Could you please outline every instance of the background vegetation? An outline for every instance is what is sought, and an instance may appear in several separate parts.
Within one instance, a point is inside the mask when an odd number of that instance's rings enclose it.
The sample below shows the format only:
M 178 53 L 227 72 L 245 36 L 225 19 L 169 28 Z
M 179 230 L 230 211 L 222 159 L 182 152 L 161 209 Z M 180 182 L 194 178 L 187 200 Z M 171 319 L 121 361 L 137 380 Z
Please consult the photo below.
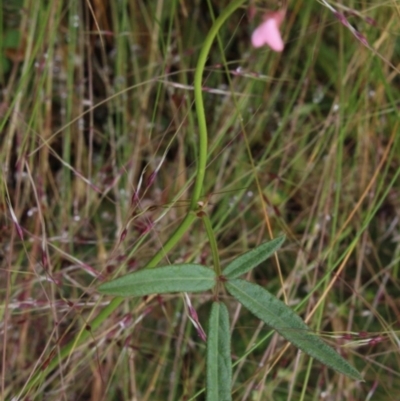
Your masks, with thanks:
M 95 291 L 101 281 L 142 267 L 163 245 L 183 217 L 188 206 L 198 152 L 196 116 L 193 104 L 193 72 L 205 35 L 227 1 L 130 0 L 1 1 L 0 61 L 1 265 L 1 391 L 4 400 L 204 400 L 205 345 L 188 318 L 181 295 L 126 300 L 96 328 L 92 323 L 111 300 Z M 400 197 L 399 74 L 399 3 L 395 1 L 331 3 L 367 38 L 370 48 L 364 46 L 319 1 L 287 1 L 288 13 L 282 28 L 286 45 L 283 54 L 251 49 L 249 36 L 265 11 L 282 6 L 273 0 L 253 3 L 257 11 L 254 21 L 244 7 L 224 25 L 207 65 L 204 92 L 209 132 L 209 151 L 203 202 L 216 231 L 222 264 L 273 236 L 285 234 L 288 239 L 279 253 L 279 266 L 273 258 L 255 270 L 252 279 L 287 301 L 305 320 L 316 305 L 309 322 L 316 335 L 324 337 L 362 373 L 366 383 L 354 382 L 331 371 L 291 347 L 227 297 L 232 324 L 232 352 L 235 363 L 233 400 L 397 400 L 400 389 L 399 319 Z M 212 262 L 205 231 L 198 221 L 162 262 Z M 212 293 L 192 296 L 191 301 L 205 327 Z M 87 335 L 80 344 L 73 342 L 81 332 Z M 67 343 L 71 344 L 66 358 L 60 354 Z M 41 375 L 48 364 L 56 362 L 55 368 Z

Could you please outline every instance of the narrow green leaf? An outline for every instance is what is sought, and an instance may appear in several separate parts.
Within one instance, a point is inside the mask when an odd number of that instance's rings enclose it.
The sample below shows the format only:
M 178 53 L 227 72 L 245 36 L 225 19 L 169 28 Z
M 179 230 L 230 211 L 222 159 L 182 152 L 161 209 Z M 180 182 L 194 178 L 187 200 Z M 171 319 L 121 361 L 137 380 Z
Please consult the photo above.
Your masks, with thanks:
M 259 286 L 240 279 L 226 281 L 225 285 L 230 294 L 235 297 L 238 301 L 255 315 L 269 326 L 274 329 L 287 340 L 300 349 L 314 358 L 336 371 L 356 380 L 362 380 L 360 373 L 354 368 L 334 350 L 313 333 L 309 329 L 300 317 L 289 307 L 266 290 Z
M 112 281 L 103 284 L 97 289 L 103 294 L 127 297 L 142 296 L 152 294 L 160 294 L 178 292 L 199 292 L 211 289 L 215 284 L 215 274 L 213 270 L 202 265 L 190 264 L 183 264 L 142 270 L 120 277 Z
M 230 338 L 229 315 L 226 307 L 223 303 L 213 302 L 209 323 L 209 328 L 207 342 L 207 396 L 206 401 L 231 401 L 232 372 Z
M 280 248 L 285 239 L 285 236 L 282 236 L 262 244 L 255 248 L 241 255 L 235 259 L 229 264 L 226 267 L 223 271 L 224 276 L 229 279 L 233 279 L 237 278 L 257 266 L 271 256 L 275 252 Z

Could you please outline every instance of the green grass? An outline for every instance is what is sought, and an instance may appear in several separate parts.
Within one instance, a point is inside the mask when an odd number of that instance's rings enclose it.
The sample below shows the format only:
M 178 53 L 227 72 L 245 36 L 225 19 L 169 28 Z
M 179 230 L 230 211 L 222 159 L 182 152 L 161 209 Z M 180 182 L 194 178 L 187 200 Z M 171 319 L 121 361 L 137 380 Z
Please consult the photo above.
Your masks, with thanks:
M 194 396 L 205 387 L 205 346 L 190 323 L 181 295 L 144 299 L 123 299 L 109 316 L 109 298 L 98 295 L 99 274 L 108 279 L 145 266 L 166 243 L 190 209 L 199 151 L 198 118 L 194 104 L 194 74 L 199 54 L 213 19 L 206 2 L 158 1 L 150 2 L 94 0 L 90 2 L 73 1 L 1 1 L 2 35 L 20 30 L 20 47 L 1 42 L 0 157 L 2 168 L 1 267 L 1 390 L 3 399 L 60 400 L 167 400 L 204 399 L 204 395 Z M 314 400 L 324 392 L 334 399 L 396 399 L 400 389 L 398 340 L 399 330 L 399 226 L 400 200 L 399 87 L 398 5 L 394 2 L 362 3 L 349 0 L 346 6 L 360 14 L 349 18 L 372 46 L 368 50 L 322 4 L 312 1 L 288 2 L 289 13 L 282 27 L 286 45 L 284 53 L 250 49 L 249 37 L 257 22 L 249 20 L 244 6 L 223 25 L 206 66 L 203 94 L 208 132 L 207 166 L 202 194 L 218 243 L 221 265 L 269 238 L 268 223 L 275 238 L 285 232 L 288 238 L 278 255 L 282 281 L 274 258 L 255 271 L 251 279 L 287 301 L 304 319 L 314 310 L 308 325 L 339 350 L 362 374 L 366 383 L 353 383 L 291 348 L 255 319 L 226 295 L 232 326 L 233 400 Z M 212 263 L 211 249 L 202 222 L 197 220 L 162 260 L 162 264 L 184 262 Z M 190 296 L 202 324 L 206 327 L 212 293 Z M 24 233 L 22 241 L 13 222 L 10 205 Z M 212 2 L 217 17 L 228 2 Z M 375 19 L 375 27 L 363 21 L 361 16 Z M 132 201 L 140 182 L 139 202 Z M 43 367 L 50 363 L 55 366 L 43 375 Z M 39 374 L 40 379 L 31 387 L 31 378 Z M 84 332 L 80 345 L 73 341 Z M 153 184 L 146 186 L 158 168 Z M 258 16 L 265 10 L 259 2 Z

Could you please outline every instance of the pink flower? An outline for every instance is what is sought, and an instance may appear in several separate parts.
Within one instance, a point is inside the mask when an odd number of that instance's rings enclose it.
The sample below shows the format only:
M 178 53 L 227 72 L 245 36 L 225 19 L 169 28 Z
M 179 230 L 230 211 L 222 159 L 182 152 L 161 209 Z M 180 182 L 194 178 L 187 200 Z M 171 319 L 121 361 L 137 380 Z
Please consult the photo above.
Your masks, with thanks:
M 285 10 L 281 10 L 276 12 L 267 13 L 264 18 L 264 22 L 260 26 L 256 28 L 251 37 L 252 45 L 256 48 L 262 47 L 264 45 L 268 45 L 273 51 L 280 52 L 284 50 L 284 44 L 280 33 L 279 28 L 285 16 Z

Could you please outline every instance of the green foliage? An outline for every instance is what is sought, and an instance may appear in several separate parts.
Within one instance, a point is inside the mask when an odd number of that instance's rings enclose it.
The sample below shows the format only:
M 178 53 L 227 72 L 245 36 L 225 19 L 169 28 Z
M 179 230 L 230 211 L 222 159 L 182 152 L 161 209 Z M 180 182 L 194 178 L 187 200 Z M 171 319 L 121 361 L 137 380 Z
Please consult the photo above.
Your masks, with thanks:
M 199 292 L 209 290 L 215 285 L 215 275 L 214 271 L 204 266 L 193 264 L 183 264 L 156 268 L 151 270 L 141 270 L 124 276 L 103 284 L 99 287 L 99 291 L 104 294 L 125 297 L 143 296 L 157 293 L 161 294 L 179 292 Z
M 264 243 L 252 250 L 239 256 L 226 267 L 221 281 L 226 287 L 230 294 L 258 318 L 276 331 L 294 345 L 314 358 L 338 372 L 356 380 L 362 380 L 361 374 L 334 350 L 312 332 L 299 316 L 289 307 L 266 290 L 259 286 L 237 278 L 260 264 L 275 252 L 283 243 L 285 237 L 280 237 L 271 241 Z M 181 291 L 194 292 L 209 290 L 215 285 L 216 272 L 202 265 L 186 264 L 163 267 L 135 272 L 101 285 L 98 290 L 105 294 L 120 296 L 133 296 L 148 295 L 154 293 L 168 293 Z M 229 317 L 225 305 L 214 301 L 211 311 L 207 349 L 207 401 L 230 400 L 231 376 Z
M 231 279 L 237 278 L 251 270 L 260 264 L 268 258 L 280 248 L 284 241 L 286 237 L 282 236 L 277 238 L 270 241 L 264 243 L 252 250 L 248 252 L 243 254 L 237 258 L 227 265 L 223 271 L 223 274 L 226 278 Z
M 219 302 L 213 302 L 209 322 L 209 328 L 207 342 L 207 401 L 231 401 L 232 373 L 232 368 L 230 344 L 230 332 L 228 311 L 225 305 Z
M 294 345 L 303 351 L 336 371 L 356 380 L 362 380 L 361 374 L 346 361 L 335 351 L 312 332 L 299 316 L 289 307 L 266 290 L 259 286 L 240 279 L 236 279 L 227 281 L 226 287 L 230 294 L 235 297 L 238 301 L 260 319 Z

